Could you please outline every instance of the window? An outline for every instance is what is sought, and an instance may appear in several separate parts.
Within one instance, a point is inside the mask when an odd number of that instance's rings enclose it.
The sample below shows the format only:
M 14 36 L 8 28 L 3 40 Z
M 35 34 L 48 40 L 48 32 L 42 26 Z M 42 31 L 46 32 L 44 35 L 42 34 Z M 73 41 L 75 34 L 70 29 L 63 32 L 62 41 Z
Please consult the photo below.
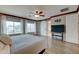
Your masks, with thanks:
M 36 32 L 36 27 L 35 23 L 26 23 L 26 33 L 32 32 Z
M 7 27 L 6 31 L 7 29 L 7 34 L 17 34 L 22 33 L 22 23 L 20 22 L 6 21 L 6 29 Z

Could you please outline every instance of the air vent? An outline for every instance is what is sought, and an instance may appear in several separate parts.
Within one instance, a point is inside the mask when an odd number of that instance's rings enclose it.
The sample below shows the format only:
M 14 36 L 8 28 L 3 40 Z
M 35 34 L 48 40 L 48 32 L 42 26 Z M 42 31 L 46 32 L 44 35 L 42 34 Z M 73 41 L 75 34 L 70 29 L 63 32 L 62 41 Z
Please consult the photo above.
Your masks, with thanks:
M 65 8 L 60 10 L 62 12 L 64 12 L 69 10 L 69 8 Z

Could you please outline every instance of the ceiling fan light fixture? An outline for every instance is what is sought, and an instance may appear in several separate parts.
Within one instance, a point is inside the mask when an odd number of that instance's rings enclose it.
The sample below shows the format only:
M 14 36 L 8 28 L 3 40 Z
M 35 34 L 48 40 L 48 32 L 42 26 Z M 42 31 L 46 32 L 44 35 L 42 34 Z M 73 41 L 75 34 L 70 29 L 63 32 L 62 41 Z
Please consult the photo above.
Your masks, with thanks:
M 38 15 L 33 15 L 37 18 L 40 16 Z

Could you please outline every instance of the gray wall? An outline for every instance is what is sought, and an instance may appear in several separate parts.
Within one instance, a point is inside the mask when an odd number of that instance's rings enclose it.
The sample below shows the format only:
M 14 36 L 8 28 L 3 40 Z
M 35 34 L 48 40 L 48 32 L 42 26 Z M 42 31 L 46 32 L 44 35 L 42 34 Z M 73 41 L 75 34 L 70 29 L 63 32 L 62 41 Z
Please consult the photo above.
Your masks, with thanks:
M 41 21 L 43 22 L 36 22 L 36 33 L 39 35 L 47 36 L 47 33 L 46 24 L 47 26 L 46 21 Z
M 41 32 L 40 34 L 41 31 L 40 32 L 41 27 L 40 28 L 41 22 L 36 22 L 36 33 L 37 35 L 41 35 Z
M 0 35 L 1 33 L 1 15 L 0 17 Z

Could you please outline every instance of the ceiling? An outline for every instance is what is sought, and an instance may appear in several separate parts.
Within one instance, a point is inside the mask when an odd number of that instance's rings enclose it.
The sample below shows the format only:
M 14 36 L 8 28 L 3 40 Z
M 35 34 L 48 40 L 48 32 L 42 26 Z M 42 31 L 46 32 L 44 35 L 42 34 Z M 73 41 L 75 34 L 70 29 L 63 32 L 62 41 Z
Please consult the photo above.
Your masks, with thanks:
M 0 5 L 0 13 L 4 13 L 17 16 L 23 17 L 36 20 L 41 20 L 47 18 L 51 16 L 57 15 L 63 13 L 72 12 L 70 11 L 74 11 L 79 7 L 76 5 Z M 37 9 L 38 7 L 38 9 L 43 11 L 45 15 L 45 17 L 39 17 L 37 18 L 32 15 L 32 12 L 36 11 L 34 10 Z M 65 9 L 63 8 L 69 8 L 69 10 L 65 12 L 60 12 L 61 9 Z

